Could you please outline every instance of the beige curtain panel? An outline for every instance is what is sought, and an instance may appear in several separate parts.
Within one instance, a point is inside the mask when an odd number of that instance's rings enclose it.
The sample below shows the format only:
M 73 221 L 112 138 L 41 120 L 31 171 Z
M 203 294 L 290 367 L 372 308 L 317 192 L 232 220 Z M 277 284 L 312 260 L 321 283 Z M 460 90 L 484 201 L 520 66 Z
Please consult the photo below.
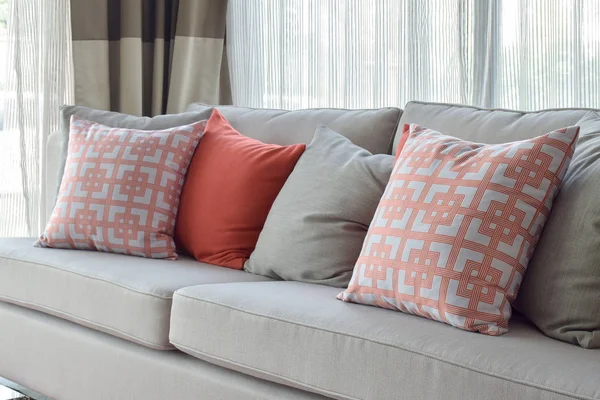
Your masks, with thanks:
M 71 0 L 71 12 L 76 104 L 99 109 L 117 111 L 128 114 L 150 116 L 184 111 L 189 103 L 195 101 L 211 104 L 231 104 L 231 95 L 225 43 L 227 0 Z

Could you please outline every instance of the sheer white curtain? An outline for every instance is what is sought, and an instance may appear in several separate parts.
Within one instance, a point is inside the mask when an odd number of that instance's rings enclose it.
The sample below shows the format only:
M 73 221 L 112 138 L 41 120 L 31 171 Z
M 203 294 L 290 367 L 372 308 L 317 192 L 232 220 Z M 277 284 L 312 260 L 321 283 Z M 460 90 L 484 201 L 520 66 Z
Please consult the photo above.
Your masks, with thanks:
M 230 0 L 227 35 L 234 103 L 247 106 L 283 108 L 324 107 L 361 107 L 402 106 L 411 100 L 463 103 L 487 107 L 516 108 L 526 110 L 555 107 L 600 107 L 600 0 L 247 0 Z
M 69 11 L 69 0 L 8 0 L 7 37 L 3 54 L 6 70 L 5 83 L 0 99 L 4 104 L 4 126 L 0 130 L 0 236 L 35 236 L 42 230 L 46 219 L 42 193 L 45 173 L 56 173 L 56 171 L 44 171 L 45 148 L 48 135 L 59 128 L 59 106 L 72 101 L 72 79 L 71 34 Z

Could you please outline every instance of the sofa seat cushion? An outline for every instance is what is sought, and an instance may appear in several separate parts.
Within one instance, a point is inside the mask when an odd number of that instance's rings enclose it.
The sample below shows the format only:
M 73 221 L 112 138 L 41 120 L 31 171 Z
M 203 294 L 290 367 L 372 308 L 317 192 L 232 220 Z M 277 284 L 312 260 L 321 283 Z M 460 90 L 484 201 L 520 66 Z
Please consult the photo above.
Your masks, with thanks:
M 47 313 L 154 349 L 173 349 L 168 340 L 169 323 L 173 293 L 184 286 L 242 281 L 264 281 L 268 278 L 206 264 L 184 257 L 177 261 L 158 260 L 99 252 L 76 250 L 44 249 L 33 247 L 34 238 L 1 238 L 0 243 L 0 300 Z
M 262 378 L 340 399 L 385 399 L 389 398 L 450 399 L 480 398 L 493 399 L 567 399 L 600 399 L 600 384 L 597 378 L 600 367 L 600 351 L 584 349 L 546 337 L 528 322 L 516 316 L 510 322 L 510 331 L 499 338 L 464 331 L 420 317 L 367 306 L 344 303 L 335 299 L 340 289 L 325 286 L 296 282 L 261 282 L 187 287 L 174 293 L 170 340 L 179 349 L 204 360 Z

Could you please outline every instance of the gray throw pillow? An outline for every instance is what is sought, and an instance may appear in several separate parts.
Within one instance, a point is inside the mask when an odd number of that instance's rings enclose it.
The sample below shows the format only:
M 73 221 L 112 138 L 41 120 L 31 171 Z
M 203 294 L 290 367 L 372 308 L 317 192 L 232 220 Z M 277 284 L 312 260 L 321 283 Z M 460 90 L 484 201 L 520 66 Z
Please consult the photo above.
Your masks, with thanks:
M 524 314 L 548 336 L 588 348 L 600 348 L 600 115 L 596 112 L 590 112 L 575 125 L 580 126 L 580 136 L 562 187 L 554 202 L 553 207 L 529 264 L 514 305 L 517 310 Z
M 56 191 L 58 191 L 63 176 L 68 148 L 69 139 L 70 119 L 72 115 L 108 126 L 118 128 L 149 130 L 161 130 L 189 124 L 205 119 L 209 118 L 213 108 L 208 108 L 198 112 L 188 112 L 177 114 L 161 115 L 153 117 L 141 117 L 123 114 L 115 112 L 94 109 L 81 106 L 65 105 L 60 108 L 61 120 L 61 129 L 62 137 L 60 153 L 61 158 L 58 167 L 58 183 Z
M 245 271 L 278 279 L 323 284 L 343 288 L 347 287 L 369 226 L 393 168 L 394 157 L 389 155 L 373 155 L 341 135 L 319 124 L 312 141 L 307 147 L 273 204 L 254 251 L 245 265 Z

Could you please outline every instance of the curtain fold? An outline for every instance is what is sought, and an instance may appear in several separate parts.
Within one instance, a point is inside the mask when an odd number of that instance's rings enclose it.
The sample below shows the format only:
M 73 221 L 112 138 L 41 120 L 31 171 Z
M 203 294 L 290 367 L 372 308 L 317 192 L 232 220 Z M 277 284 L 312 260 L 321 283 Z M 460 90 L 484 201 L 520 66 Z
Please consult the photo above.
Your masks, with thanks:
M 0 236 L 34 236 L 42 231 L 46 220 L 44 198 L 45 173 L 55 173 L 55 171 L 44 171 L 46 142 L 49 134 L 60 129 L 58 106 L 72 101 L 72 73 L 70 17 L 68 0 L 8 0 L 7 36 L 4 40 L 6 71 L 6 85 L 0 92 L 0 99 L 4 104 L 4 123 L 0 130 Z
M 230 0 L 227 26 L 234 102 L 244 106 L 279 108 L 330 107 L 369 108 L 387 106 L 403 107 L 410 100 L 459 103 L 479 106 L 530 110 L 558 107 L 583 107 L 600 108 L 600 1 L 593 0 L 321 0 Z
M 214 104 L 226 104 L 231 102 L 231 98 L 225 46 L 225 29 L 227 1 L 219 0 L 113 0 L 93 2 L 82 0 L 71 0 L 71 9 L 75 79 L 75 104 L 132 114 L 151 116 L 160 114 L 182 112 L 192 100 Z

